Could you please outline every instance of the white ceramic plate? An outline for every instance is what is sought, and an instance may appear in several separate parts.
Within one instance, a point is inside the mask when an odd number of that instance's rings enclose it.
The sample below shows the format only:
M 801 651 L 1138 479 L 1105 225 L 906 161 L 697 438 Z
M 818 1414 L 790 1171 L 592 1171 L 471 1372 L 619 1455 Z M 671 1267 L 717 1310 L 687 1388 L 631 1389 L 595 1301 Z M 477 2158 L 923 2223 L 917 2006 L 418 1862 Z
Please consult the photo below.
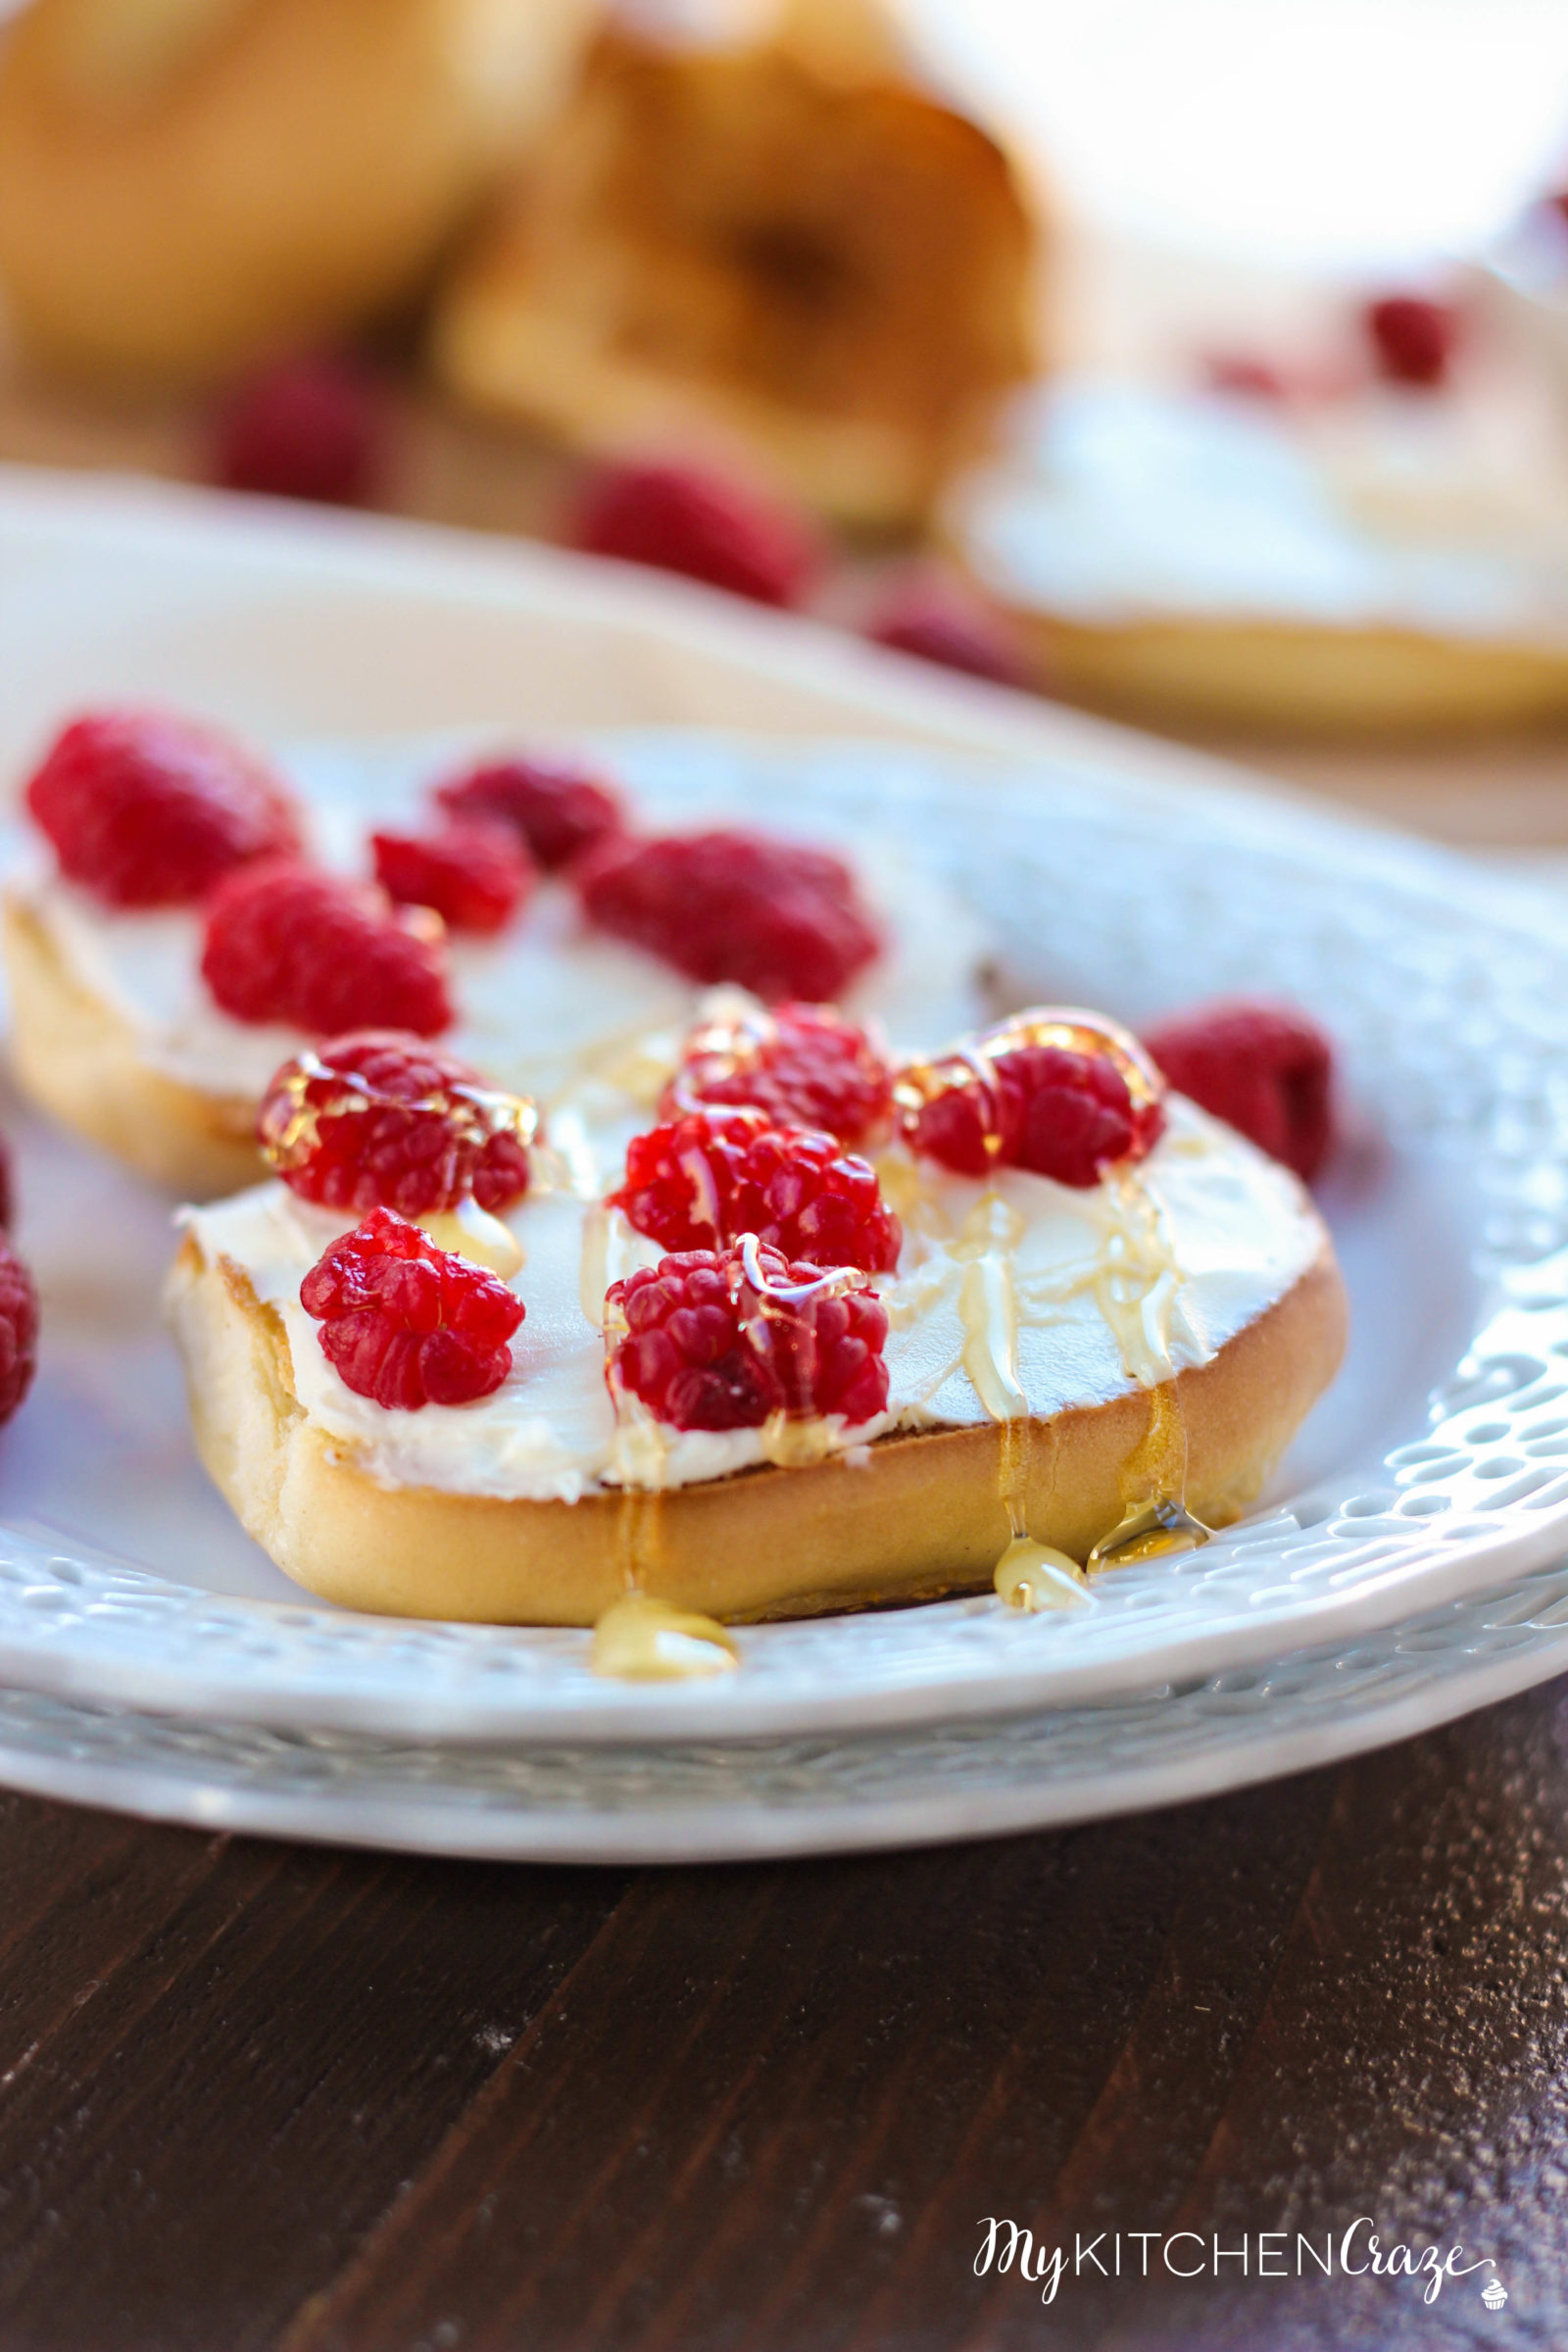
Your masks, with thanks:
M 444 1744 L 392 1736 L 205 1723 L 85 1706 L 35 1690 L 0 1691 L 0 1781 L 38 1792 L 206 1828 L 491 1858 L 614 1863 L 760 1857 L 916 1843 L 1035 1829 L 1190 1800 L 1330 1762 L 1424 1731 L 1568 1670 L 1568 1570 L 1560 1567 L 1359 1640 L 1099 1705 L 880 1732 L 736 1742 Z
M 638 772 L 670 811 L 722 800 L 762 819 L 786 793 L 792 818 L 888 833 L 942 871 L 985 913 L 1016 991 L 1099 1002 L 1135 1019 L 1222 987 L 1284 991 L 1319 1010 L 1346 1047 L 1358 1138 L 1327 1195 L 1356 1305 L 1351 1363 L 1305 1431 L 1265 1512 L 1188 1558 L 1117 1572 L 1074 1614 L 1025 1619 L 989 1598 L 744 1633 L 742 1672 L 713 1684 L 626 1688 L 590 1676 L 586 1635 L 362 1620 L 293 1597 L 205 1486 L 190 1454 L 173 1362 L 151 1306 L 167 1253 L 165 1206 L 87 1153 L 28 1127 L 23 1134 L 24 1238 L 47 1292 L 40 1389 L 0 1454 L 0 1684 L 78 1701 L 303 1734 L 486 1744 L 782 1739 L 1103 1703 L 1360 1636 L 1503 1585 L 1568 1549 L 1568 956 L 1542 907 L 1434 852 L 1243 790 L 1203 764 L 721 604 L 539 552 L 505 551 L 399 527 L 226 511 L 220 502 L 22 480 L 0 488 L 2 754 L 77 703 L 113 691 L 160 694 L 270 734 L 481 722 L 580 732 L 612 720 L 764 720 L 780 732 L 848 728 L 903 743 L 739 748 L 643 739 Z

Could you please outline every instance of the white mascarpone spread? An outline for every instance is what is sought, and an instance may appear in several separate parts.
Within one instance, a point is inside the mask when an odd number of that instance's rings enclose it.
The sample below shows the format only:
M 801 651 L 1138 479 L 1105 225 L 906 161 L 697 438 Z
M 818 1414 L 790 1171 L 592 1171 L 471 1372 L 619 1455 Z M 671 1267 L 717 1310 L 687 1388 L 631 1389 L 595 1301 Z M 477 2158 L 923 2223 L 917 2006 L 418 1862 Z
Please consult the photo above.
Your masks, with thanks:
M 618 1071 L 635 1043 L 661 1027 L 677 1039 L 701 1002 L 699 988 L 672 967 L 589 926 L 568 888 L 547 880 L 499 938 L 450 935 L 451 986 L 458 1019 L 438 1042 L 474 1062 L 488 1078 L 551 1104 L 593 1070 Z M 280 1062 L 307 1042 L 298 1031 L 234 1021 L 214 1003 L 199 974 L 202 921 L 195 910 L 117 911 L 51 875 L 18 881 L 15 891 L 39 916 L 72 975 L 132 1027 L 147 1064 L 211 1096 L 259 1097 Z M 839 842 L 884 933 L 885 950 L 845 996 L 854 1016 L 880 1022 L 895 1046 L 910 1049 L 973 1026 L 984 1010 L 976 990 L 986 943 L 980 922 L 949 890 L 893 848 Z M 370 748 L 364 756 L 338 747 L 280 762 L 305 801 L 315 855 L 339 871 L 368 874 L 369 830 L 418 821 L 423 785 L 453 767 L 425 751 Z M 639 803 L 636 759 L 629 759 L 628 792 Z M 622 772 L 612 754 L 607 772 Z
M 1130 1180 L 1079 1191 L 1019 1171 L 1005 1171 L 993 1191 L 895 1150 L 882 1160 L 885 1191 L 906 1223 L 899 1272 L 876 1282 L 890 1313 L 888 1412 L 873 1424 L 825 1432 L 829 1444 L 852 1446 L 889 1431 L 974 1424 L 1014 1409 L 1042 1417 L 1100 1402 L 1205 1361 L 1287 1293 L 1320 1253 L 1324 1230 L 1298 1180 L 1223 1125 L 1175 1096 L 1165 1137 Z M 603 1210 L 578 1192 L 537 1189 L 506 1219 L 525 1256 L 512 1283 L 527 1306 L 505 1386 L 474 1405 L 388 1411 L 351 1393 L 321 1352 L 317 1327 L 298 1304 L 301 1278 L 350 1221 L 300 1201 L 275 1182 L 183 1215 L 207 1262 L 231 1260 L 283 1324 L 297 1394 L 311 1420 L 383 1484 L 501 1497 L 572 1499 L 606 1485 L 697 1483 L 764 1461 L 762 1431 L 658 1433 L 617 1422 L 604 1377 L 604 1337 L 593 1316 L 607 1278 L 660 1252 L 615 1217 L 607 1254 Z
M 975 573 L 1004 602 L 1104 626 L 1167 614 L 1197 619 L 1270 617 L 1313 625 L 1400 625 L 1442 634 L 1568 643 L 1568 485 L 1514 416 L 1457 401 L 1387 393 L 1300 417 L 1253 401 L 1083 377 L 1034 393 L 1020 409 L 1009 453 L 959 487 L 952 514 L 954 532 Z

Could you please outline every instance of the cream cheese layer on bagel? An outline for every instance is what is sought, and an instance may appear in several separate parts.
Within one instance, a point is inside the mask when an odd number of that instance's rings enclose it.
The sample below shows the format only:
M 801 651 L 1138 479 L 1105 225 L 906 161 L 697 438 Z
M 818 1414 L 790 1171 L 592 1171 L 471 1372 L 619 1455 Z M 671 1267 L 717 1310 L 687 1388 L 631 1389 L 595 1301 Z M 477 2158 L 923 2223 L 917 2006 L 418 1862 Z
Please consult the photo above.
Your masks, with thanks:
M 505 1219 L 524 1258 L 511 1282 L 527 1306 L 505 1384 L 474 1405 L 389 1410 L 350 1392 L 326 1357 L 299 1297 L 302 1278 L 350 1223 L 270 1183 L 187 1216 L 170 1297 L 203 1458 L 249 1530 L 299 1582 L 357 1606 L 438 1615 L 591 1623 L 623 1590 L 622 1520 L 628 1494 L 658 1497 L 649 1576 L 662 1599 L 729 1618 L 771 1614 L 985 1582 L 1008 1539 L 999 1482 L 999 1385 L 1010 1385 L 1037 1443 L 1027 1475 L 1029 1534 L 1081 1559 L 1120 1516 L 1123 1473 L 1151 1428 L 1152 1394 L 1172 1395 L 1185 1432 L 1186 1501 L 1215 1524 L 1244 1508 L 1338 1362 L 1344 1299 L 1325 1229 L 1295 1177 L 1182 1098 L 1171 1097 L 1166 1134 L 1137 1169 L 1084 1191 L 1014 1169 L 988 1186 L 890 1150 L 879 1170 L 906 1222 L 898 1271 L 874 1281 L 889 1315 L 887 1411 L 858 1428 L 823 1423 L 783 1458 L 768 1429 L 658 1432 L 619 1416 L 605 1377 L 604 1298 L 608 1280 L 661 1254 L 593 1199 L 540 1184 Z
M 135 1167 L 190 1197 L 207 1198 L 253 1182 L 261 1167 L 253 1137 L 257 1107 L 273 1071 L 312 1039 L 291 1028 L 236 1020 L 216 1004 L 200 974 L 204 918 L 197 907 L 134 910 L 110 907 L 39 866 L 10 885 L 3 934 L 22 1084 L 47 1110 Z M 597 1077 L 649 1107 L 666 1070 L 643 1067 L 643 1040 L 662 1029 L 675 1041 L 704 1002 L 699 986 L 667 962 L 591 926 L 567 885 L 543 876 L 519 914 L 493 939 L 454 931 L 447 939 L 456 1021 L 438 1042 L 478 1066 L 493 1083 L 527 1094 L 549 1109 Z M 896 846 L 839 838 L 820 843 L 844 855 L 882 938 L 882 951 L 846 993 L 846 1010 L 881 1025 L 896 1048 L 970 1027 L 983 1008 L 979 989 L 986 943 L 982 923 L 953 893 Z M 301 798 L 313 852 L 322 863 L 360 876 L 368 872 L 368 835 L 374 825 L 420 821 L 420 793 L 442 769 L 428 756 L 334 751 L 284 764 Z
M 1305 416 L 1262 402 L 1083 376 L 1041 390 L 1019 409 L 1007 455 L 961 484 L 948 516 L 952 536 L 969 570 L 1023 625 L 1052 683 L 1086 698 L 1170 715 L 1334 729 L 1518 718 L 1568 707 L 1568 478 L 1522 425 L 1447 399 L 1381 393 Z

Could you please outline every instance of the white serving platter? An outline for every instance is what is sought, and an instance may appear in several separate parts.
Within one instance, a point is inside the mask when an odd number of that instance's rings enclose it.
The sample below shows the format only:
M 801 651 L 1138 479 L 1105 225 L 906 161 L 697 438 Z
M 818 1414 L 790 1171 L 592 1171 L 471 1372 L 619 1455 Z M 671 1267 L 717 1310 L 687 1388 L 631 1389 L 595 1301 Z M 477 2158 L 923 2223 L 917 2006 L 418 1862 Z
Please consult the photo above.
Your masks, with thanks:
M 1222 988 L 1289 993 L 1321 1013 L 1346 1049 L 1355 1135 L 1325 1194 L 1356 1308 L 1350 1363 L 1304 1432 L 1261 1513 L 1199 1552 L 1102 1579 L 1090 1608 L 1026 1619 L 989 1597 L 744 1632 L 742 1671 L 721 1681 L 662 1687 L 610 1685 L 589 1673 L 585 1634 L 361 1620 L 296 1595 L 238 1531 L 196 1468 L 155 1296 L 168 1251 L 168 1203 L 18 1113 L 26 1249 L 44 1286 L 47 1333 L 38 1391 L 0 1447 L 0 1683 L 10 1693 L 0 1772 L 36 1787 L 40 1756 L 79 1755 L 54 1786 L 104 1797 L 103 1725 L 145 1740 L 198 1759 L 173 1795 L 127 1769 L 127 1802 L 307 1834 L 296 1781 L 268 1817 L 255 1741 L 317 1757 L 321 1836 L 381 1836 L 386 1810 L 359 1786 L 357 1827 L 327 1801 L 319 1755 L 417 1741 L 433 1782 L 483 1755 L 625 1749 L 621 1765 L 691 1742 L 983 1740 L 1054 1716 L 1159 1719 L 1158 1692 L 1209 1688 L 1302 1652 L 1340 1658 L 1424 1613 L 1440 1625 L 1568 1552 L 1568 952 L 1545 906 L 1430 849 L 1304 808 L 1211 763 L 667 583 L 561 556 L 374 522 L 252 509 L 190 493 L 0 475 L 0 760 L 11 773 L 67 709 L 113 694 L 171 700 L 274 740 L 487 728 L 573 738 L 627 727 L 642 792 L 673 814 L 717 804 L 763 820 L 788 793 L 791 822 L 899 839 L 982 911 L 1013 992 L 1101 1003 L 1134 1020 Z M 533 1801 L 524 1783 L 491 1844 L 429 1833 L 454 1850 L 566 1851 L 575 1833 L 518 1830 Z M 1008 1809 L 891 1826 L 885 1802 L 862 1812 L 866 1839 L 1006 1825 Z M 1100 1807 L 1087 1760 L 1073 1800 L 1056 1775 L 1034 1819 Z M 689 1827 L 672 1850 L 764 1850 Z M 745 728 L 748 741 L 684 743 L 662 729 Z M 719 1766 L 752 1815 L 771 1800 L 742 1793 L 747 1747 Z M 1200 1740 L 1171 1788 L 1202 1783 Z M 1551 1632 L 1540 1634 L 1541 1673 L 1562 1662 Z M 803 1810 L 783 1842 L 820 1842 Z

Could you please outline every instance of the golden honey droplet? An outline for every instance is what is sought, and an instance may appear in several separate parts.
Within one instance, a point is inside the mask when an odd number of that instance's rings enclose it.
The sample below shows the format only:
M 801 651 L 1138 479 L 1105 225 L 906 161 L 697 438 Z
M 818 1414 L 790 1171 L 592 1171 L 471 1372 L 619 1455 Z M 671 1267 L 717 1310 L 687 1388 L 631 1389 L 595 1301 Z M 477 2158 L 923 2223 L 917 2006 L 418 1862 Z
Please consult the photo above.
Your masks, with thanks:
M 1086 1564 L 1088 1573 L 1195 1548 L 1209 1542 L 1213 1531 L 1189 1511 L 1183 1503 L 1169 1496 L 1157 1496 L 1130 1510 L 1118 1524 L 1093 1547 Z
M 639 1681 L 669 1681 L 704 1678 L 735 1671 L 739 1664 L 739 1652 L 731 1636 L 715 1621 L 698 1613 L 681 1611 L 652 1596 L 632 1591 L 613 1602 L 600 1617 L 594 1629 L 591 1662 L 593 1672 L 607 1678 Z
M 505 1281 L 524 1264 L 524 1251 L 508 1227 L 467 1197 L 453 1209 L 427 1212 L 415 1220 L 436 1247 L 486 1268 Z
M 1009 1542 L 995 1570 L 994 1583 L 999 1595 L 1008 1605 L 1026 1613 L 1069 1609 L 1090 1603 L 1083 1570 L 1066 1553 L 1022 1535 Z

